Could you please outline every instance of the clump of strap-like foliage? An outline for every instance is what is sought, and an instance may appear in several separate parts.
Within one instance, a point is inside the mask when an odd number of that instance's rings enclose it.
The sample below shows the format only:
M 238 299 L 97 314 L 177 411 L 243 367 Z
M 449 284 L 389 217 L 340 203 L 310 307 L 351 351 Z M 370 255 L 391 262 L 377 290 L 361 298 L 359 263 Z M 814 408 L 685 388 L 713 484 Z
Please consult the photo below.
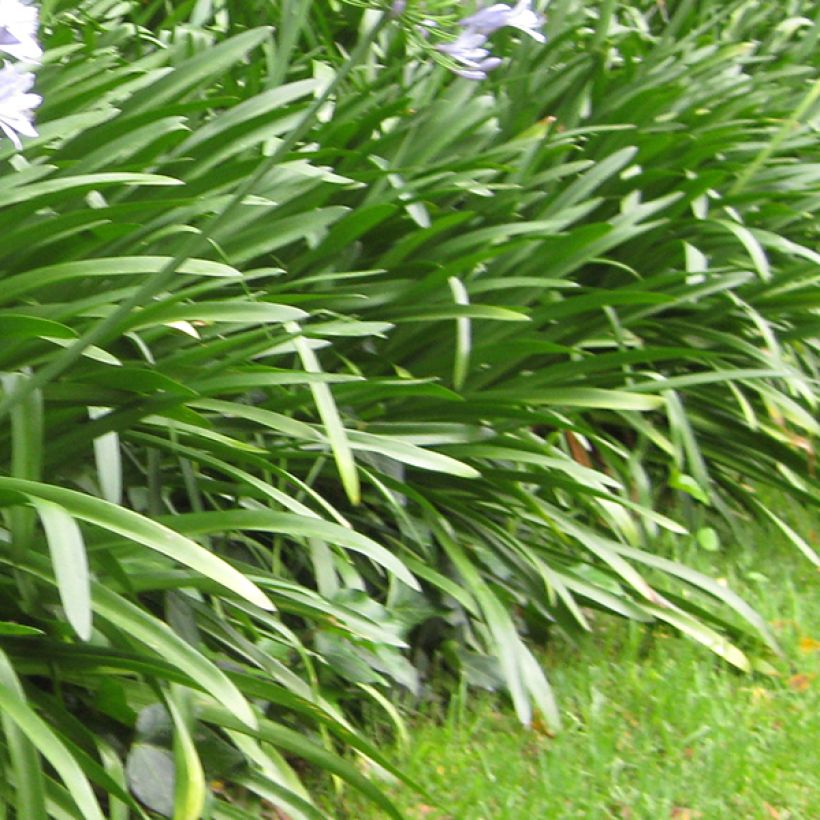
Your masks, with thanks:
M 542 44 L 507 30 L 497 37 L 508 59 L 481 83 L 458 78 L 432 59 L 407 21 L 354 6 L 293 1 L 151 3 L 59 0 L 44 5 L 36 139 L 0 143 L 0 585 L 0 803 L 21 817 L 258 817 L 262 800 L 296 817 L 320 817 L 298 775 L 303 760 L 363 790 L 390 816 L 396 811 L 366 773 L 374 763 L 390 768 L 355 720 L 364 699 L 398 719 L 394 691 L 421 692 L 431 660 L 473 683 L 506 688 L 521 719 L 559 724 L 559 709 L 532 651 L 534 641 L 587 628 L 591 610 L 672 626 L 746 670 L 775 645 L 762 618 L 723 585 L 659 554 L 663 539 L 697 537 L 715 546 L 709 516 L 780 518 L 759 501 L 749 483 L 773 484 L 809 505 L 819 498 L 814 466 L 818 320 L 818 21 L 813 2 L 682 2 L 670 19 L 663 3 L 553 0 Z M 810 547 L 781 521 L 782 530 L 812 559 Z

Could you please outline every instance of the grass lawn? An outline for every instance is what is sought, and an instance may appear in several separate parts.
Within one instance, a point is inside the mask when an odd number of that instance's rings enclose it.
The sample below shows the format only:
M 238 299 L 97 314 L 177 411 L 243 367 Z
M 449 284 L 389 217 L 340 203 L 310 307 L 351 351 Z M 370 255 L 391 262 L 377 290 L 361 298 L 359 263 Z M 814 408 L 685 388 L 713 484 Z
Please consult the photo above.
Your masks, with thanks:
M 820 817 L 820 720 L 817 673 L 820 666 L 820 600 L 817 595 L 817 569 L 774 533 L 758 531 L 748 549 L 709 553 L 692 546 L 682 558 L 699 569 L 711 571 L 752 602 L 772 625 L 786 656 L 773 662 L 778 675 L 747 675 L 735 671 L 700 647 L 667 631 L 649 631 L 608 619 L 575 648 L 562 642 L 543 657 L 561 706 L 566 728 L 555 738 L 542 731 L 521 729 L 510 709 L 494 695 L 451 700 L 446 708 L 422 710 L 411 719 L 410 745 L 394 752 L 394 760 L 430 791 L 430 800 L 399 786 L 391 794 L 410 818 L 492 820 L 503 818 L 811 818 Z M 335 816 L 363 818 L 380 816 L 347 792 L 328 799 L 327 808 Z M 816 535 L 808 515 L 796 510 L 796 525 L 816 545 Z

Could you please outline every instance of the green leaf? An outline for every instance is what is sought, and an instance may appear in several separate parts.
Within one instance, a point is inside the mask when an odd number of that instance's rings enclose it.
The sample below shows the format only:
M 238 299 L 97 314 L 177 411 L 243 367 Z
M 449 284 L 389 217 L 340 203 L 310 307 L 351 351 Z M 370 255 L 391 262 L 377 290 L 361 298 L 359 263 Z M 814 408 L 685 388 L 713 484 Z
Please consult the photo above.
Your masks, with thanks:
M 325 433 L 329 441 L 344 489 L 351 503 L 357 505 L 361 499 L 361 492 L 357 470 L 348 438 L 330 389 L 326 384 L 319 382 L 309 384 L 320 416 L 325 427 Z M 295 335 L 294 342 L 305 371 L 311 374 L 322 373 L 318 359 L 303 336 Z M 300 334 L 299 326 L 289 322 L 285 327 L 291 333 Z
M 351 529 L 321 519 L 265 510 L 224 510 L 226 511 L 180 514 L 172 519 L 176 527 L 188 534 L 208 534 L 233 530 L 257 530 L 280 533 L 297 537 L 319 538 L 330 543 L 361 553 L 383 567 L 404 583 L 415 589 L 419 588 L 418 583 L 400 559 L 375 541 Z
M 769 281 L 772 276 L 769 261 L 761 245 L 753 232 L 744 226 L 735 222 L 727 220 L 716 220 L 716 224 L 721 226 L 736 236 L 748 253 L 758 274 L 763 281 Z
M 673 469 L 669 479 L 669 486 L 686 493 L 702 503 L 707 505 L 711 504 L 708 492 L 691 476 Z
M 516 391 L 511 397 L 516 401 L 533 405 L 549 405 L 569 407 L 594 408 L 621 410 L 652 411 L 663 406 L 664 401 L 661 397 L 641 395 L 621 390 L 611 390 L 589 387 L 575 387 L 569 386 L 565 388 L 525 389 Z M 491 401 L 504 398 L 504 394 L 500 394 L 496 391 L 483 391 L 482 399 Z
M 47 337 L 73 339 L 77 337 L 76 332 L 66 325 L 48 319 L 20 314 L 5 313 L 0 315 L 0 334 L 4 338 L 42 338 Z
M 19 817 L 46 818 L 46 813 L 43 772 L 36 748 L 20 726 L 10 717 L 0 711 L 0 721 L 5 737 L 10 761 L 16 781 L 15 808 Z M 4 685 L 21 700 L 25 700 L 25 693 L 15 672 L 8 658 L 0 648 L 0 686 Z M 21 634 L 13 631 L 4 633 L 0 623 L 0 634 Z M 31 630 L 36 633 L 40 630 Z
M 99 483 L 104 499 L 112 503 L 120 505 L 122 498 L 122 487 L 123 485 L 119 435 L 113 431 L 94 438 L 93 445 Z M 109 412 L 111 408 L 97 407 L 88 407 L 90 419 L 100 418 Z
M 750 663 L 744 653 L 724 637 L 687 613 L 669 608 L 656 606 L 648 603 L 642 603 L 643 608 L 660 620 L 665 621 L 704 645 L 717 655 L 743 671 L 747 672 L 751 671 Z
M 812 547 L 791 527 L 780 517 L 771 511 L 767 506 L 752 498 L 751 501 L 755 508 L 774 524 L 803 555 L 816 567 L 820 567 L 820 557 Z
M 131 324 L 131 328 L 140 328 L 183 320 L 199 322 L 224 322 L 250 324 L 258 324 L 291 322 L 305 318 L 309 315 L 304 311 L 294 307 L 263 302 L 247 303 L 226 301 L 222 302 L 199 302 L 189 304 L 163 304 L 148 307 L 136 314 Z
M 479 478 L 480 474 L 479 470 L 449 456 L 430 451 L 400 439 L 383 435 L 376 435 L 355 431 L 348 431 L 348 438 L 353 449 L 379 453 L 400 462 L 422 469 L 445 473 L 465 478 Z
M 33 205 L 37 200 L 50 198 L 55 194 L 63 194 L 68 191 L 93 190 L 118 184 L 134 186 L 172 186 L 184 184 L 178 180 L 162 175 L 139 173 L 102 173 L 71 177 L 65 177 L 29 185 L 15 190 L 0 192 L 0 208 L 21 202 Z
M 175 154 L 184 156 L 203 143 L 229 138 L 229 132 L 235 129 L 244 128 L 250 122 L 277 110 L 302 97 L 312 94 L 319 86 L 315 79 L 310 78 L 275 87 L 251 97 L 219 115 L 192 132 L 188 138 L 176 149 Z
M 174 817 L 180 820 L 199 820 L 202 816 L 206 798 L 205 775 L 189 725 L 192 721 L 186 715 L 188 699 L 185 691 L 176 686 L 167 701 L 168 708 L 172 718 L 175 731 L 174 738 L 175 782 Z
M 565 188 L 558 196 L 552 199 L 548 208 L 544 210 L 543 215 L 558 214 L 563 210 L 587 198 L 608 179 L 621 170 L 634 158 L 638 151 L 635 146 L 628 146 L 617 151 L 603 159 L 599 160 L 573 183 Z
M 5 635 L 15 637 L 26 637 L 37 636 L 45 634 L 42 630 L 38 628 L 7 621 L 0 621 L 0 635 Z
M 186 674 L 194 683 L 227 708 L 245 725 L 252 727 L 256 725 L 256 716 L 251 706 L 236 687 L 221 670 L 187 642 L 181 638 L 164 622 L 154 617 L 139 607 L 95 582 L 92 586 L 92 599 L 95 612 L 102 618 L 119 628 L 128 637 L 145 645 Z
M 159 272 L 171 261 L 172 257 L 160 256 L 117 256 L 65 262 L 37 268 L 7 277 L 4 282 L 4 288 L 0 299 L 8 300 L 26 293 L 50 287 L 61 282 L 98 277 L 102 279 L 113 277 L 154 274 Z M 188 259 L 179 266 L 177 273 L 203 277 L 226 278 L 240 278 L 241 274 L 233 267 L 213 261 L 196 259 Z
M 527 322 L 531 319 L 523 313 L 506 308 L 487 305 L 471 304 L 448 305 L 424 307 L 396 308 L 385 312 L 385 316 L 389 321 L 397 323 L 418 322 L 458 319 L 484 319 L 509 322 Z
M 460 546 L 445 530 L 444 525 L 433 523 L 438 537 L 482 611 L 493 640 L 493 649 L 497 655 L 517 714 L 522 723 L 529 726 L 532 716 L 531 697 L 550 726 L 557 730 L 560 726 L 560 718 L 553 695 L 545 677 L 532 656 L 523 644 L 508 613 L 481 577 Z
M 711 527 L 704 527 L 698 529 L 695 534 L 698 545 L 703 549 L 712 552 L 717 552 L 720 548 L 720 542 L 719 537 L 715 529 Z
M 120 367 L 122 363 L 117 357 L 105 350 L 94 345 L 89 345 L 84 348 L 82 355 L 94 361 L 104 364 L 116 367 Z M 46 340 L 62 348 L 70 348 L 74 344 L 74 340 L 60 337 L 42 337 Z
M 84 542 L 76 520 L 57 504 L 34 497 L 30 497 L 45 531 L 60 597 L 67 619 L 81 639 L 86 641 L 91 638 L 92 622 L 89 570 Z
M 34 503 L 41 500 L 58 505 L 72 516 L 96 525 L 148 547 L 211 578 L 240 596 L 262 608 L 270 610 L 273 606 L 264 594 L 244 576 L 220 558 L 169 528 L 122 507 L 75 491 L 35 482 L 0 477 L 0 490 L 24 495 Z
M 76 760 L 54 732 L 33 710 L 24 699 L 7 657 L 0 649 L 0 710 L 5 718 L 16 724 L 25 736 L 52 765 L 69 791 L 83 817 L 89 820 L 105 820 L 90 784 Z
M 453 384 L 456 391 L 461 389 L 467 376 L 471 349 L 471 325 L 468 317 L 459 317 L 456 321 L 456 333 L 453 368 Z M 469 305 L 469 296 L 462 282 L 456 277 L 450 277 L 449 284 L 455 302 L 460 305 Z
M 135 95 L 129 101 L 128 111 L 131 116 L 156 108 L 172 100 L 176 100 L 190 90 L 199 87 L 211 77 L 220 77 L 250 52 L 271 36 L 272 29 L 268 27 L 261 27 L 242 32 L 210 48 L 205 49 L 182 63 L 172 72 L 163 76 Z

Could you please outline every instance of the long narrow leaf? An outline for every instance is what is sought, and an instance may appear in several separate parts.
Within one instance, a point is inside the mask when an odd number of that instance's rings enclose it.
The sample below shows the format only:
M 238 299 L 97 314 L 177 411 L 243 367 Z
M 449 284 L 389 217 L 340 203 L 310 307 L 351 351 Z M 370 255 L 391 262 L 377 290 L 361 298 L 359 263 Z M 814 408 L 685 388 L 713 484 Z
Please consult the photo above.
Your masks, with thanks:
M 48 501 L 61 507 L 70 515 L 97 525 L 140 543 L 200 572 L 264 609 L 272 609 L 272 604 L 260 590 L 246 578 L 217 556 L 168 528 L 129 510 L 75 491 L 36 482 L 0 477 L 0 489 L 13 493 L 18 493 L 31 499 Z

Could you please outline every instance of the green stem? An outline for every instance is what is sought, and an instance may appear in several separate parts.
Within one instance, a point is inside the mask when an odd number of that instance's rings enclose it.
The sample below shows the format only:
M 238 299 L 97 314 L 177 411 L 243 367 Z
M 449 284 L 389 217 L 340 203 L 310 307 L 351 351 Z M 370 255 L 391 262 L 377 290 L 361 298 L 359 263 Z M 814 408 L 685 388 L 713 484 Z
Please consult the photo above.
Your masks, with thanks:
M 598 20 L 591 45 L 591 49 L 594 51 L 602 46 L 608 34 L 614 12 L 615 0 L 603 0 L 598 13 Z

